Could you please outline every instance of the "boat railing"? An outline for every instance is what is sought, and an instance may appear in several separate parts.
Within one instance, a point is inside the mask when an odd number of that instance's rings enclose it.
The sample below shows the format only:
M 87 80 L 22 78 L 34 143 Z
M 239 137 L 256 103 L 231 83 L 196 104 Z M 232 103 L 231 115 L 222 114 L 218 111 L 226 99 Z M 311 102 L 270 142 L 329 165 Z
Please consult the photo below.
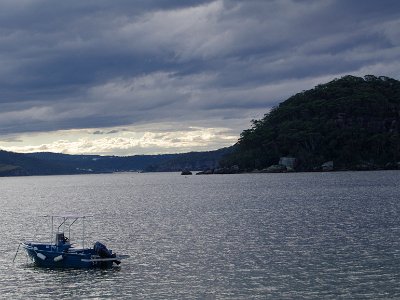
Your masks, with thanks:
M 55 244 L 56 246 L 59 242 L 60 234 L 67 238 L 68 241 L 71 241 L 71 228 L 78 220 L 82 219 L 82 238 L 80 239 L 82 248 L 85 248 L 85 219 L 93 215 L 86 215 L 64 214 L 60 214 L 58 215 L 44 215 L 40 217 L 46 217 L 51 219 L 51 229 L 50 244 Z M 57 226 L 55 223 L 56 219 L 61 219 L 61 223 Z M 69 235 L 65 236 L 66 232 Z M 73 245 L 77 240 L 75 239 Z

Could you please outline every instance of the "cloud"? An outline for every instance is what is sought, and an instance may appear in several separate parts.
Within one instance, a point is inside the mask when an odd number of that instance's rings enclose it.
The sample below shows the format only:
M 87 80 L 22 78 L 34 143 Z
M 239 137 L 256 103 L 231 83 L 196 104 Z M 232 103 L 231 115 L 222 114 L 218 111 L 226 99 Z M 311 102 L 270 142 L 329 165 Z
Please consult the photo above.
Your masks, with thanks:
M 2 138 L 1 137 L 0 142 L 11 143 L 22 143 L 23 141 L 22 139 L 15 137 L 4 137 L 6 138 Z
M 116 129 L 108 131 L 97 130 L 92 132 L 93 135 L 97 135 L 110 134 L 115 134 L 120 132 L 120 130 L 114 130 Z
M 164 128 L 160 130 L 136 127 L 125 129 L 121 135 L 115 136 L 111 132 L 121 132 L 117 129 L 106 132 L 99 130 L 92 132 L 88 130 L 72 131 L 63 131 L 50 137 L 44 133 L 35 133 L 36 144 L 21 145 L 20 142 L 30 138 L 24 137 L 20 140 L 9 140 L 5 142 L 11 142 L 15 143 L 1 148 L 9 151 L 22 152 L 59 152 L 69 154 L 91 154 L 114 155 L 154 154 L 167 153 L 179 153 L 193 151 L 202 151 L 212 149 L 217 149 L 231 145 L 236 142 L 237 135 L 224 128 L 185 127 L 178 124 L 158 124 L 156 127 Z M 40 140 L 46 140 L 46 142 L 40 142 Z M 62 139 L 58 138 L 63 135 Z
M 120 136 L 123 132 L 111 132 L 102 128 L 159 124 L 169 122 L 200 125 L 205 128 L 218 127 L 221 120 L 225 121 L 224 127 L 236 128 L 236 124 L 244 124 L 255 116 L 262 115 L 292 94 L 346 74 L 358 75 L 373 74 L 400 78 L 400 3 L 395 0 L 352 2 L 342 0 L 308 1 L 285 0 L 277 1 L 252 0 L 179 1 L 150 0 L 146 1 L 70 1 L 55 5 L 50 0 L 1 1 L 0 7 L 0 134 L 5 135 L 77 129 L 92 130 L 92 135 L 111 135 Z

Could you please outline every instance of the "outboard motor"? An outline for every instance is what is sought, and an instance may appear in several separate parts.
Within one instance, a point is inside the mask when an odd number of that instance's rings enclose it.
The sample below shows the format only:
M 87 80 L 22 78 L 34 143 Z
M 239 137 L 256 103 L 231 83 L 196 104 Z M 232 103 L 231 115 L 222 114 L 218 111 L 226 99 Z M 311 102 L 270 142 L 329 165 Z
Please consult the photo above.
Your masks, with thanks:
M 112 258 L 116 257 L 116 254 L 113 254 L 110 250 L 109 251 L 105 245 L 99 242 L 96 242 L 93 248 L 96 254 L 100 256 L 102 258 Z M 119 265 L 121 262 L 117 260 L 112 261 Z

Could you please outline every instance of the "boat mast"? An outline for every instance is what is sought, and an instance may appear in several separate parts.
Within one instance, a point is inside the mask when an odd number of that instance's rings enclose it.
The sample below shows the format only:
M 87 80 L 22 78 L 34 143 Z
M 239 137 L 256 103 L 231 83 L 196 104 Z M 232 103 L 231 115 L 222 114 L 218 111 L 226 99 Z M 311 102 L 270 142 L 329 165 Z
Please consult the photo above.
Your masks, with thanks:
M 83 219 L 82 223 L 83 221 L 83 232 L 82 243 L 82 247 L 84 250 L 85 238 L 85 216 L 83 216 L 82 221 Z
M 51 216 L 51 234 L 50 243 L 52 244 L 54 236 L 53 231 L 53 226 L 54 222 L 53 218 L 55 217 Z
M 79 218 L 75 218 L 75 220 L 71 223 L 69 224 L 68 231 L 69 231 L 68 234 L 68 239 L 71 240 L 71 227 L 78 219 Z

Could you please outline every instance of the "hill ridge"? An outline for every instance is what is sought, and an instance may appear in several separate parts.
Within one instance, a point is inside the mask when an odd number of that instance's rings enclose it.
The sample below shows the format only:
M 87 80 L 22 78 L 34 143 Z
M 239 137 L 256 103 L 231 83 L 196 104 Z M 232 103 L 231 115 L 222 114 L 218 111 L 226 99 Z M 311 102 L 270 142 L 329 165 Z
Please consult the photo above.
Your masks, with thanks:
M 295 157 L 297 162 L 296 170 L 303 171 L 319 170 L 324 162 L 333 161 L 336 169 L 365 169 L 396 168 L 400 158 L 400 81 L 384 76 L 367 75 L 363 78 L 348 75 L 339 79 L 335 79 L 327 83 L 318 85 L 314 88 L 294 95 L 274 108 L 261 119 L 252 121 L 252 127 L 242 132 L 239 139 L 236 152 L 223 160 L 221 164 L 225 167 L 237 165 L 244 170 L 264 169 L 272 165 L 277 164 L 281 157 Z

